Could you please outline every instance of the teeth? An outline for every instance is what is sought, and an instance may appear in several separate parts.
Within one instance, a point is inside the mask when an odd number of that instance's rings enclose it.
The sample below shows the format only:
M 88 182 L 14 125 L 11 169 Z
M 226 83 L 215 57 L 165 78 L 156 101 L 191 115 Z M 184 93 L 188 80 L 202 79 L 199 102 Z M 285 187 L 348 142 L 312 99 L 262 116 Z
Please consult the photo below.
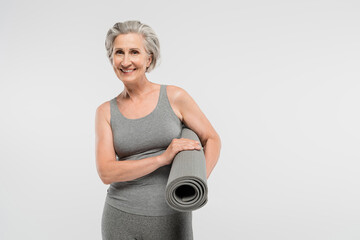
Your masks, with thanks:
M 134 71 L 134 69 L 130 70 L 123 70 L 122 68 L 122 71 L 126 73 Z

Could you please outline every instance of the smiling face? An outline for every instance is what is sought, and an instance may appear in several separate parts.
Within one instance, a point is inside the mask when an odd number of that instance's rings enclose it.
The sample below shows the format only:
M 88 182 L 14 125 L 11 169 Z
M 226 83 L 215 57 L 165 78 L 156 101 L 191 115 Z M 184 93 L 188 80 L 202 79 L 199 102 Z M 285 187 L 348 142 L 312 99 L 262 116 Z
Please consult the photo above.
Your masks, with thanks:
M 145 77 L 146 68 L 150 66 L 151 60 L 151 55 L 148 54 L 145 49 L 144 40 L 143 36 L 141 34 L 133 33 L 129 33 L 127 34 L 121 34 L 116 37 L 113 44 L 113 68 L 116 74 L 120 80 L 125 81 L 131 81 L 138 80 Z

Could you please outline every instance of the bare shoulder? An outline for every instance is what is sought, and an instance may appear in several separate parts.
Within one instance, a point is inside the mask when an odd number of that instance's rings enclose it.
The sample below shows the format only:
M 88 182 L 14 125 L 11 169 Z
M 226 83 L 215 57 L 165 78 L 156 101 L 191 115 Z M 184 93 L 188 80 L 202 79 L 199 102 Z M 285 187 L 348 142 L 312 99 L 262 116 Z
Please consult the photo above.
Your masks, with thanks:
M 180 95 L 184 92 L 186 91 L 182 88 L 174 85 L 167 85 L 167 90 L 168 94 L 175 98 L 175 97 L 179 97 L 179 95 Z
M 172 85 L 168 85 L 167 90 L 168 95 L 169 99 L 176 103 L 180 101 L 184 100 L 184 98 L 190 97 L 186 90 L 178 86 Z
M 183 100 L 186 95 L 188 95 L 186 91 L 182 88 L 174 85 L 167 85 L 167 93 L 170 104 L 173 109 L 175 113 L 181 121 L 183 121 L 183 117 L 181 113 L 181 106 L 179 103 Z
M 103 103 L 97 107 L 96 112 L 96 117 L 101 118 L 105 118 L 105 119 L 110 125 L 110 101 L 107 101 Z
M 210 122 L 200 108 L 194 99 L 187 91 L 182 88 L 174 86 L 170 86 L 169 90 L 170 94 L 169 94 L 173 99 L 175 105 L 181 114 L 182 118 L 182 122 L 191 129 L 198 135 L 201 141 L 204 147 L 208 139 L 214 136 L 217 136 L 217 134 Z

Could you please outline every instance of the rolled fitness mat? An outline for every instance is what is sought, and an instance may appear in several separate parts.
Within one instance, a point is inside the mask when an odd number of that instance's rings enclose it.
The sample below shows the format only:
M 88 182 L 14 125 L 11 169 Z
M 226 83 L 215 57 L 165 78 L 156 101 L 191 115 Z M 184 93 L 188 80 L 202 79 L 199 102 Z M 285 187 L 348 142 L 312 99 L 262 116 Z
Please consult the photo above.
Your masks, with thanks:
M 166 201 L 169 206 L 175 210 L 183 212 L 192 211 L 200 208 L 206 204 L 208 190 L 207 186 L 205 157 L 203 149 L 202 147 L 201 150 L 186 150 L 176 153 L 178 154 L 174 157 L 166 188 Z M 199 141 L 201 147 L 201 141 L 194 131 L 184 125 L 181 134 L 181 138 L 186 138 Z

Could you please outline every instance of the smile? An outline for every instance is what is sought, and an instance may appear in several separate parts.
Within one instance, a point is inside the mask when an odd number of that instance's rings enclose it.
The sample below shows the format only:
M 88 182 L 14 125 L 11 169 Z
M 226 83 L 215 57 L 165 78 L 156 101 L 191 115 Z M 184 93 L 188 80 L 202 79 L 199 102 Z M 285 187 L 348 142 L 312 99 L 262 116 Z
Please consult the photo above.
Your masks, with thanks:
M 126 70 L 120 69 L 122 72 L 126 73 L 130 73 L 134 71 L 135 70 L 137 69 L 134 69 Z

